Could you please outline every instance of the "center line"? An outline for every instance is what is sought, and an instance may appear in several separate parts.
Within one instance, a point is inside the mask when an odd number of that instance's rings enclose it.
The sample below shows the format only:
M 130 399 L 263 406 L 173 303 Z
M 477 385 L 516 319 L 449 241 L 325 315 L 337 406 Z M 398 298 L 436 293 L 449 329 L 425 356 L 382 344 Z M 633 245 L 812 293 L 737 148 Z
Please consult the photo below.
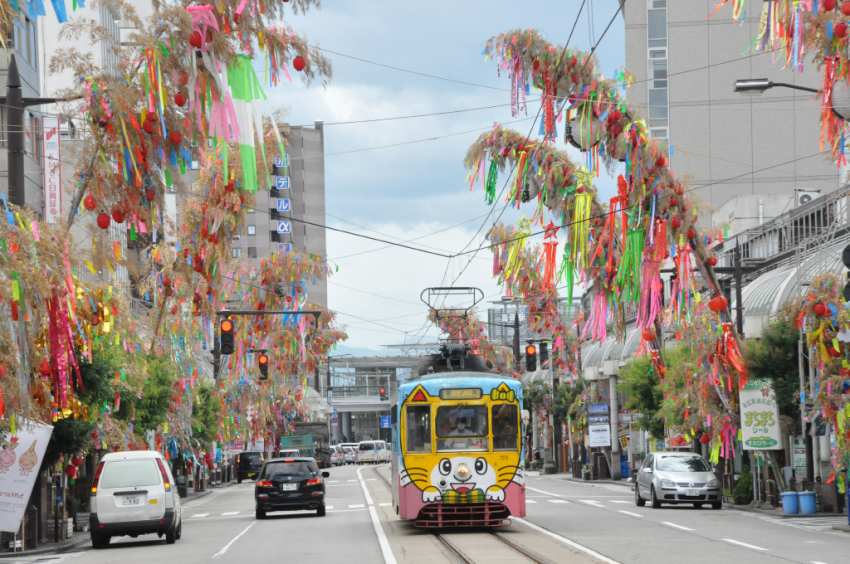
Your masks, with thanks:
M 526 484 L 526 489 L 547 495 L 555 497 L 564 497 L 561 495 L 557 494 L 548 492 L 534 488 L 530 487 Z
M 688 528 L 683 526 L 679 525 L 669 522 L 663 522 L 661 523 L 681 530 L 688 531 L 694 531 L 695 529 Z
M 353 505 L 348 505 L 349 510 L 350 509 L 362 508 L 366 507 L 362 504 L 355 504 Z
M 768 549 L 752 545 L 731 539 L 721 539 L 726 542 L 727 542 L 752 549 L 762 551 L 767 551 Z
M 250 529 L 257 522 L 254 521 L 240 533 L 235 537 L 226 545 L 218 552 L 212 556 L 212 560 L 218 558 L 226 553 L 230 546 Z
M 234 511 L 236 512 L 228 512 L 222 513 L 222 516 L 236 515 L 239 514 L 239 511 Z
M 643 515 L 630 512 L 629 511 L 619 510 L 619 512 L 624 514 L 636 517 L 642 518 L 644 516 Z

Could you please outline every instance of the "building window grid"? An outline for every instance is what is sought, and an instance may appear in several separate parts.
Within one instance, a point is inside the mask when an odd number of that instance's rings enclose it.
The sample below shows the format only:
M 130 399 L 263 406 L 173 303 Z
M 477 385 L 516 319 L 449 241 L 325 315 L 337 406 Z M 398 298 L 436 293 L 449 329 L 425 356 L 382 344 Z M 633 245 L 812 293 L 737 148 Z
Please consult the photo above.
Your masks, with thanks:
M 667 49 L 668 45 L 667 22 L 667 0 L 647 0 L 647 65 L 648 109 L 650 132 L 651 137 L 669 142 L 669 94 Z

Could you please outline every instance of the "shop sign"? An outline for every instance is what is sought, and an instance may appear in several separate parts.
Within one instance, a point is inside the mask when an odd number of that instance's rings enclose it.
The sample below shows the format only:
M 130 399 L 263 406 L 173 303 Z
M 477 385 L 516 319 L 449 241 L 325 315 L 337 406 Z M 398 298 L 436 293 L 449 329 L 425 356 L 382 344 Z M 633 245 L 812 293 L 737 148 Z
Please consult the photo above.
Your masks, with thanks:
M 607 447 L 611 446 L 611 439 L 610 426 L 601 424 L 593 424 L 589 426 L 589 447 Z
M 740 392 L 743 450 L 773 450 L 781 448 L 781 440 L 778 407 L 770 380 L 750 379 Z
M 52 433 L 53 427 L 18 418 L 17 425 L 11 423 L 15 433 L 4 433 L 4 438 L 7 445 L 0 453 L 0 531 L 14 533 L 18 531 L 22 521 Z

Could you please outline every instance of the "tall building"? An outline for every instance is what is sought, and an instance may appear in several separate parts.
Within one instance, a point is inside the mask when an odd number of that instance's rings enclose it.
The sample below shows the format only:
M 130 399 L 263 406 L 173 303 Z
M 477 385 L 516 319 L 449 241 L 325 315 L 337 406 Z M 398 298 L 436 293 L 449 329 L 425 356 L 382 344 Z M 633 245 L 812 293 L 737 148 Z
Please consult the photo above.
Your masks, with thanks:
M 815 88 L 820 87 L 821 73 L 808 62 L 803 73 L 784 71 L 782 57 L 755 53 L 749 47 L 758 31 L 761 2 L 749 6 L 744 23 L 732 21 L 731 3 L 715 14 L 717 0 L 637 0 L 624 3 L 626 64 L 636 80 L 628 92 L 629 101 L 640 108 L 653 137 L 664 140 L 672 147 L 671 168 L 678 175 L 693 174 L 690 186 L 701 201 L 711 205 L 712 215 L 702 213 L 701 225 L 728 223 L 734 233 L 768 220 L 814 197 L 839 188 L 838 169 L 820 155 L 820 104 L 809 93 L 776 86 L 759 96 L 744 96 L 733 91 L 737 79 L 761 78 Z

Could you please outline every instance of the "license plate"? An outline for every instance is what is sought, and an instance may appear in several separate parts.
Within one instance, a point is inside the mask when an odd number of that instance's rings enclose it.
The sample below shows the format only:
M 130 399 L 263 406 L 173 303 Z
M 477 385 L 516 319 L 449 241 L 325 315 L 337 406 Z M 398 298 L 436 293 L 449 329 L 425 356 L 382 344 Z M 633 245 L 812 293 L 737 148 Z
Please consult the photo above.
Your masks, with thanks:
M 257 476 L 256 475 L 256 473 L 249 473 L 248 476 L 249 478 Z
M 697 489 L 688 489 L 686 495 L 689 496 L 699 496 L 700 494 L 699 490 Z
M 136 506 L 141 504 L 141 496 L 123 496 L 121 504 L 123 506 Z
M 298 488 L 298 484 L 282 484 L 282 491 L 296 491 Z

